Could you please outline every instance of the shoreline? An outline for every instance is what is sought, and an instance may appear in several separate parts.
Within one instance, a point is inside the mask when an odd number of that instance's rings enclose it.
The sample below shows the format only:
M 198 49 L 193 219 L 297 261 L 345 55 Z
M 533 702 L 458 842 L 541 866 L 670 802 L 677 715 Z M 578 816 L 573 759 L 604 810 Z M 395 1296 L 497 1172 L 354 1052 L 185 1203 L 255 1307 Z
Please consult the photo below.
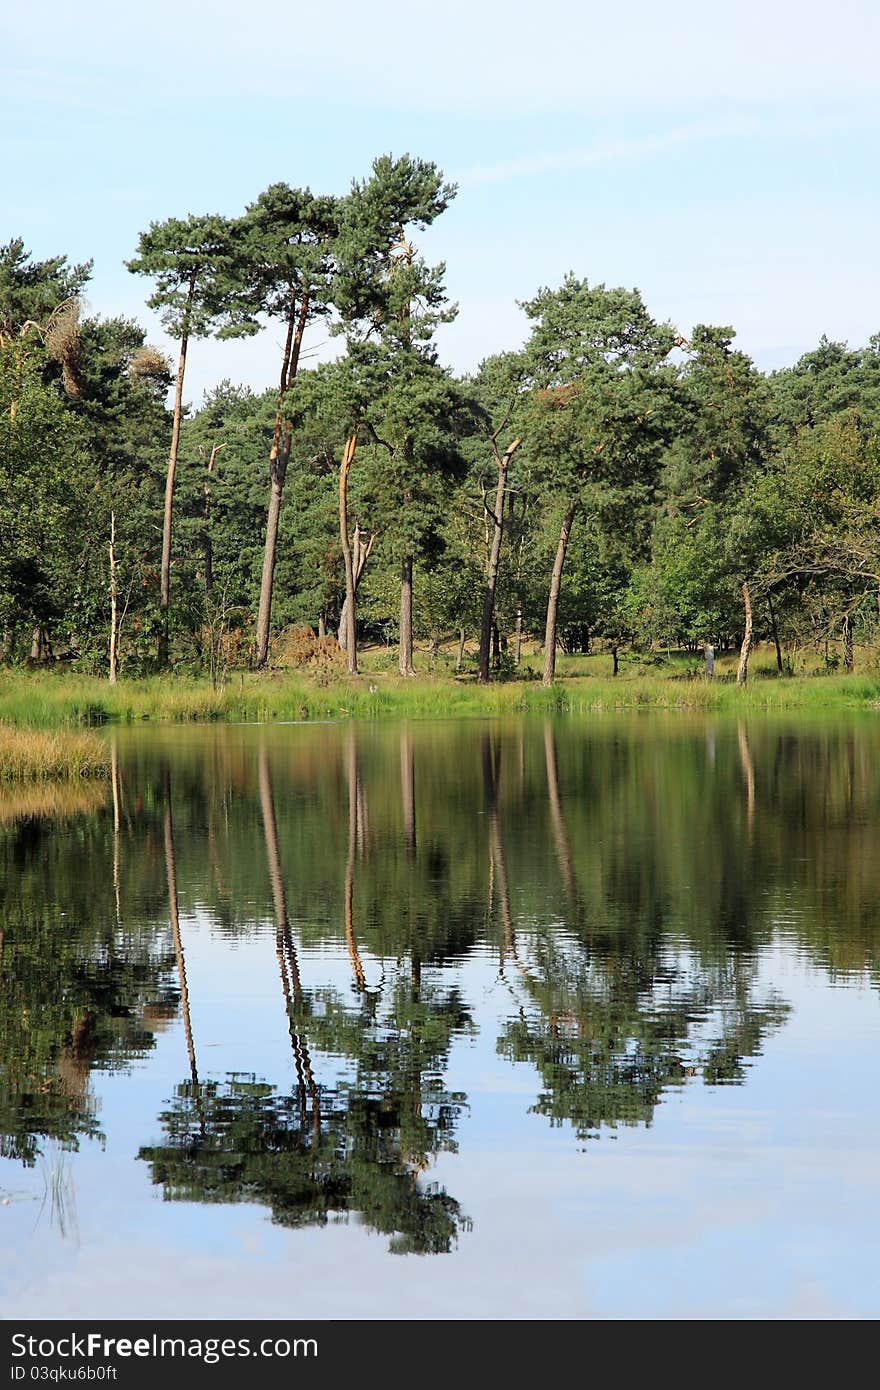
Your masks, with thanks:
M 273 723 L 355 719 L 372 721 L 391 718 L 488 717 L 525 714 L 566 715 L 629 711 L 733 714 L 863 712 L 880 709 L 880 674 L 781 677 L 757 674 L 742 688 L 730 680 L 676 675 L 603 677 L 591 675 L 564 676 L 548 688 L 536 680 L 510 679 L 479 686 L 472 677 L 420 676 L 411 679 L 374 672 L 355 677 L 316 677 L 288 672 L 236 673 L 216 691 L 206 679 L 175 675 L 135 678 L 112 686 L 104 679 L 69 672 L 0 672 L 0 725 L 21 729 L 69 729 L 143 723 L 175 724 L 197 722 Z

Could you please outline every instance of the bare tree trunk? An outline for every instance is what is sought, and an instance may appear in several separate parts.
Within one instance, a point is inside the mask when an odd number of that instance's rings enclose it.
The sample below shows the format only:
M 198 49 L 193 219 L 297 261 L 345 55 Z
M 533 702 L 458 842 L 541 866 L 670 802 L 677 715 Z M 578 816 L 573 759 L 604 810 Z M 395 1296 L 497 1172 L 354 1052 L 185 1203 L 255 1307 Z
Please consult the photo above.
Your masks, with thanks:
M 347 594 L 344 599 L 340 612 L 337 636 L 337 643 L 341 651 L 347 652 L 349 644 L 349 619 L 350 609 Z
M 460 627 L 459 642 L 456 663 L 456 673 L 460 673 L 462 666 L 464 654 L 466 636 L 464 627 Z
M 852 674 L 854 667 L 854 638 L 852 616 L 848 612 L 843 619 L 843 647 L 844 669 L 848 674 Z
M 557 623 L 558 604 L 562 575 L 569 538 L 578 503 L 576 500 L 570 503 L 563 519 L 550 583 L 545 631 L 545 653 L 543 677 L 543 685 L 552 685 L 555 677 Z
M 111 511 L 111 530 L 109 546 L 110 586 L 110 604 L 111 612 L 109 654 L 109 683 L 113 684 L 117 683 L 118 675 L 118 656 L 117 652 L 118 630 L 118 602 L 117 579 L 117 565 L 115 549 L 116 528 L 115 519 L 115 511 Z
M 748 665 L 752 644 L 753 631 L 752 626 L 752 613 L 750 593 L 748 583 L 743 583 L 742 592 L 744 607 L 744 633 L 741 647 L 736 679 L 738 685 L 746 684 L 748 672 Z
M 353 589 L 356 602 L 360 581 L 368 558 L 371 553 L 376 535 L 371 535 L 368 542 L 364 542 L 359 520 L 355 526 L 351 541 L 351 550 Z M 340 615 L 338 642 L 341 649 L 347 652 L 349 639 L 348 622 L 349 609 L 348 592 L 346 594 Z
M 487 683 L 489 678 L 490 642 L 494 618 L 496 589 L 503 532 L 503 516 L 509 464 L 521 442 L 516 438 L 501 457 L 495 454 L 498 473 L 494 510 L 492 515 L 493 531 L 487 569 L 487 579 L 484 591 L 479 652 L 478 679 L 479 683 Z
M 280 509 L 289 456 L 291 434 L 290 427 L 283 428 L 284 403 L 287 392 L 296 377 L 303 336 L 308 316 L 309 297 L 306 293 L 302 295 L 298 317 L 294 316 L 295 300 L 292 292 L 291 305 L 280 380 L 273 440 L 269 461 L 270 494 L 255 646 L 255 666 L 262 669 L 268 658 L 270 626 Z
M 318 639 L 323 641 L 326 637 L 326 628 L 325 613 L 321 611 L 318 617 Z
M 399 648 L 399 671 L 401 675 L 412 677 L 415 673 L 413 663 L 413 627 L 412 608 L 413 598 L 412 587 L 413 557 L 407 554 L 401 562 L 401 594 Z
M 206 596 L 210 598 L 213 591 L 213 547 L 210 527 L 211 517 L 211 484 L 215 460 L 218 453 L 226 445 L 222 443 L 212 447 L 211 453 L 206 468 L 206 477 L 204 485 L 204 503 L 203 514 L 204 520 L 203 543 L 204 571 L 204 582 Z
M 268 660 L 271 611 L 281 506 L 290 446 L 290 429 L 285 432 L 283 444 L 271 464 L 270 495 L 267 513 L 266 535 L 259 604 L 255 659 L 256 668 L 262 668 Z
M 340 470 L 339 491 L 339 525 L 344 564 L 346 593 L 340 630 L 340 643 L 347 652 L 347 668 L 350 674 L 357 674 L 356 609 L 356 594 L 352 551 L 348 533 L 347 492 L 348 474 L 355 454 L 357 439 L 357 428 L 346 442 Z M 342 640 L 344 622 L 344 642 Z
M 771 595 L 768 592 L 768 606 L 771 625 L 771 630 L 775 648 L 777 669 L 778 674 L 782 675 L 784 670 L 782 654 L 776 617 Z
M 617 677 L 619 673 L 619 653 L 617 647 L 612 648 L 613 668 L 613 677 Z
M 514 666 L 518 668 L 521 661 L 522 631 L 523 624 L 522 613 L 522 609 L 518 606 L 516 611 L 515 632 L 514 659 Z
M 189 325 L 194 297 L 197 271 L 194 267 L 190 276 L 184 313 L 174 400 L 171 443 L 166 478 L 160 580 L 160 625 L 157 654 L 159 667 L 164 669 L 168 665 L 169 655 L 170 591 L 170 576 L 173 500 L 182 415 L 183 390 L 189 334 Z
M 32 635 L 31 656 L 31 661 L 39 661 L 42 654 L 42 629 L 38 626 L 33 629 Z

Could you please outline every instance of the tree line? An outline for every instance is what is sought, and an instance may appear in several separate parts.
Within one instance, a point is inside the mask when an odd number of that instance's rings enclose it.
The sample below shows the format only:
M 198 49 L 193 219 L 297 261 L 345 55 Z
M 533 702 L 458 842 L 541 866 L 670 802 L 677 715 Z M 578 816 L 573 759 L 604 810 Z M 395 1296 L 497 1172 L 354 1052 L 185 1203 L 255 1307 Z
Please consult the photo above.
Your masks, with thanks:
M 788 369 L 765 374 L 738 348 L 730 326 L 696 325 L 688 337 L 651 315 L 638 290 L 606 287 L 573 274 L 521 302 L 526 328 L 524 346 L 491 356 L 471 375 L 457 376 L 438 359 L 436 330 L 457 313 L 446 294 L 444 265 L 428 265 L 414 240 L 457 196 L 435 164 L 408 156 L 375 159 L 369 175 L 338 197 L 274 183 L 238 216 L 190 216 L 151 223 L 126 265 L 151 283 L 148 301 L 178 345 L 176 366 L 152 345 L 135 320 L 85 315 L 83 296 L 93 267 L 59 256 L 35 261 L 18 237 L 0 248 L 0 627 L 5 661 L 69 659 L 85 670 L 110 674 L 205 668 L 216 681 L 230 662 L 265 668 L 282 648 L 356 669 L 363 640 L 396 641 L 399 673 L 414 673 L 413 644 L 457 641 L 459 669 L 471 640 L 479 681 L 516 672 L 526 637 L 543 647 L 543 679 L 554 680 L 557 649 L 610 651 L 616 674 L 620 650 L 740 646 L 739 679 L 745 681 L 753 640 L 773 639 L 779 671 L 796 648 L 819 645 L 829 666 L 854 667 L 856 643 L 870 640 L 880 619 L 879 506 L 880 334 L 861 349 L 825 339 Z M 186 369 L 199 340 L 269 334 L 279 343 L 278 382 L 261 393 L 222 380 L 194 411 L 186 405 Z M 340 348 L 335 360 L 315 365 L 307 348 L 319 326 Z

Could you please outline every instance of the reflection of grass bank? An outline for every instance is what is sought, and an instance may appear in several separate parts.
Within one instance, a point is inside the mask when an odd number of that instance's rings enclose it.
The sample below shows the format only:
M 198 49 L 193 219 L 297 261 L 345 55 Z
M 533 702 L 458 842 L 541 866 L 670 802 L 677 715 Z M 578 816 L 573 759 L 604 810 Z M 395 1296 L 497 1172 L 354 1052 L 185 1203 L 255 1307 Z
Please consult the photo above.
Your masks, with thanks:
M 45 779 L 38 781 L 0 781 L 0 826 L 25 818 L 47 818 L 60 819 L 96 813 L 104 803 L 107 792 L 106 783 L 94 780 Z
M 109 751 L 105 740 L 93 733 L 47 732 L 41 730 L 0 727 L 0 782 L 39 781 L 53 779 L 79 779 L 104 776 L 110 771 Z M 3 812 L 3 798 L 0 796 L 0 816 Z
M 0 676 L 0 721 L 30 729 L 68 727 L 107 722 L 224 720 L 248 722 L 345 718 L 495 716 L 524 712 L 573 714 L 630 709 L 686 710 L 728 712 L 880 708 L 880 676 L 827 676 L 811 678 L 754 678 L 742 689 L 723 679 L 712 681 L 680 675 L 622 675 L 616 679 L 568 674 L 550 689 L 525 678 L 480 687 L 470 678 L 420 677 L 410 681 L 374 670 L 358 678 L 326 675 L 316 678 L 284 672 L 236 674 L 223 690 L 213 691 L 208 681 L 172 676 L 121 682 L 117 685 L 68 673 L 6 673 Z M 107 771 L 105 745 L 95 736 L 84 745 L 11 743 L 8 728 L 0 737 L 0 777 L 83 776 Z

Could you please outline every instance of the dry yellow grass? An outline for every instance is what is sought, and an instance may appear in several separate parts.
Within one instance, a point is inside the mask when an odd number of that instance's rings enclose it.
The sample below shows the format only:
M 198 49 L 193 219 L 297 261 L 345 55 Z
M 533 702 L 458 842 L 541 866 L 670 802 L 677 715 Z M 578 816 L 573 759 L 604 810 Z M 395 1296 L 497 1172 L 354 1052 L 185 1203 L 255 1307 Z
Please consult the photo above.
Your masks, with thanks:
M 0 725 L 0 781 L 16 780 L 75 779 L 105 776 L 110 770 L 109 746 L 99 735 L 89 732 L 26 730 Z

